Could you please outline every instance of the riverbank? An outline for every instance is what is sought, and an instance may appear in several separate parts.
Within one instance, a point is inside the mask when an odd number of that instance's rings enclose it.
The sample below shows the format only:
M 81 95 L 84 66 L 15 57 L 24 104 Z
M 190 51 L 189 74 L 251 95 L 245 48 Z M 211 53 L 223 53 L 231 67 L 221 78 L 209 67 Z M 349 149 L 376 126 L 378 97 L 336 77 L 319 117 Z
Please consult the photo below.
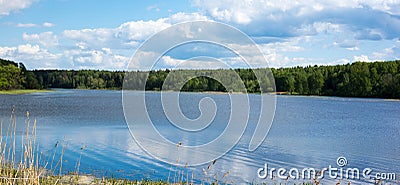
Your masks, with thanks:
M 0 95 L 3 94 L 11 95 L 16 94 L 26 94 L 39 93 L 54 92 L 54 90 L 42 89 L 43 90 L 35 89 L 20 89 L 18 90 L 0 90 Z
M 97 178 L 92 175 L 79 175 L 75 174 L 56 176 L 41 176 L 40 174 L 36 176 L 32 176 L 28 178 L 18 177 L 4 177 L 0 180 L 1 184 L 5 183 L 6 184 L 27 184 L 25 185 L 32 184 L 51 185 L 58 184 L 73 185 L 78 184 L 83 185 L 103 184 L 128 185 L 164 185 L 173 184 L 163 181 L 138 180 L 117 179 L 113 178 L 107 178 L 103 177 L 101 178 Z M 36 173 L 33 169 L 25 172 L 30 173 Z M 187 182 L 181 182 L 177 184 L 184 184 Z M 16 171 L 19 169 L 9 169 Z

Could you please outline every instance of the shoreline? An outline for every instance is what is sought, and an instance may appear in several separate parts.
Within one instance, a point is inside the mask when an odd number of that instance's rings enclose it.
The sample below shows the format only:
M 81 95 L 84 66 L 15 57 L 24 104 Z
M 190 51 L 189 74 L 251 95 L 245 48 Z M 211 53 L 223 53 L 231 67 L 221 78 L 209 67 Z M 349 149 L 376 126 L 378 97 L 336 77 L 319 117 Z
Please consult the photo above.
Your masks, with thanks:
M 56 90 L 42 89 L 43 90 L 37 89 L 20 89 L 18 90 L 0 90 L 0 95 L 14 95 L 25 94 L 42 93 L 54 92 Z
M 258 95 L 264 94 L 269 95 L 290 96 L 306 97 L 327 98 L 346 98 L 367 99 L 381 100 L 388 101 L 393 101 L 395 102 L 400 101 L 400 99 L 387 98 L 373 97 L 358 97 L 342 96 L 338 96 L 316 95 L 309 95 L 295 94 L 291 94 L 288 92 L 275 92 L 261 93 L 257 92 L 253 93 L 235 92 L 210 91 L 163 91 L 166 92 L 174 92 L 191 93 L 212 94 L 220 95 L 229 94 L 260 94 Z M 49 89 L 30 89 L 8 90 L 0 90 L 0 95 L 16 95 L 23 94 L 44 93 L 55 92 L 62 89 L 66 89 L 64 88 L 53 88 Z M 123 91 L 123 89 L 81 89 L 77 88 L 79 89 L 67 89 L 70 90 L 86 90 L 91 91 L 89 90 L 110 91 Z M 149 92 L 163 92 L 161 91 L 147 90 Z

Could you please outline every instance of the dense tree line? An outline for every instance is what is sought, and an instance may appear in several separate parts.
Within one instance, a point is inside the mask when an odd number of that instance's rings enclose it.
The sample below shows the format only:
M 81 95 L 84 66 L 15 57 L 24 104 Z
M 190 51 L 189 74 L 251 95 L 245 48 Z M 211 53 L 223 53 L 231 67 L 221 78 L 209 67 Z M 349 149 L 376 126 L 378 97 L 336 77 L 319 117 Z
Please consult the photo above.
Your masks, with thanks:
M 121 89 L 124 75 L 126 73 L 116 71 L 114 72 L 110 71 L 88 70 L 77 70 L 79 71 L 71 70 L 34 70 L 33 73 L 36 79 L 37 86 L 41 88 L 59 88 L 82 89 Z
M 275 77 L 277 91 L 285 91 L 292 94 L 313 95 L 341 96 L 358 97 L 400 98 L 400 61 L 391 61 L 387 62 L 356 62 L 351 64 L 330 66 L 297 67 L 291 68 L 272 69 Z
M 27 77 L 32 77 L 32 73 L 30 73 L 26 70 L 25 66 L 21 63 L 16 63 L 11 61 L 0 59 L 0 90 L 8 90 L 24 88 L 28 86 Z
M 330 66 L 313 66 L 271 69 L 274 77 L 276 87 L 271 86 L 273 83 L 271 74 L 267 70 L 261 69 L 231 69 L 209 70 L 162 70 L 146 72 L 138 71 L 127 73 L 120 71 L 80 70 L 41 70 L 27 71 L 25 67 L 22 63 L 18 64 L 10 61 L 0 60 L 0 89 L 4 90 L 25 88 L 30 89 L 53 88 L 98 89 L 121 89 L 123 84 L 124 80 L 129 81 L 126 88 L 133 89 L 160 90 L 205 91 L 220 91 L 224 92 L 231 91 L 245 91 L 253 93 L 261 92 L 286 92 L 290 94 L 362 97 L 400 98 L 400 61 L 376 62 L 355 62 L 351 64 Z

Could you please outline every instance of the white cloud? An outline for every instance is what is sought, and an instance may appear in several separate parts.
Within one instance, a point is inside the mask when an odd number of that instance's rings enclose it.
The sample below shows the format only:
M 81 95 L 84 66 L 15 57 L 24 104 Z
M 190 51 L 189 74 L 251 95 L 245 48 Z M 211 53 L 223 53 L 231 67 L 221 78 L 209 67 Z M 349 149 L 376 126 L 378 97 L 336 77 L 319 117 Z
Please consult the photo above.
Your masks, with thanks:
M 271 51 L 276 52 L 297 52 L 302 51 L 305 49 L 302 47 L 298 46 L 299 42 L 305 42 L 303 39 L 299 38 L 294 38 L 284 41 L 280 42 L 276 42 L 265 44 L 259 44 L 259 46 L 264 53 L 270 53 Z
M 185 60 L 173 58 L 173 57 L 166 55 L 161 58 L 159 63 L 156 67 L 156 69 L 160 68 L 165 69 L 163 68 L 174 69 L 220 69 L 224 68 L 225 69 L 234 68 L 235 66 L 234 64 L 243 60 L 239 57 L 220 58 L 202 57 L 196 57 Z
M 14 12 L 28 7 L 34 2 L 38 0 L 0 0 L 0 16 L 4 16 L 8 15 L 12 12 Z
M 353 61 L 362 61 L 366 62 L 379 61 L 384 61 L 399 60 L 400 58 L 400 44 L 396 43 L 396 44 L 390 47 L 382 49 L 383 50 L 378 51 L 374 51 L 370 53 L 366 53 L 359 55 L 357 55 L 353 57 Z
M 62 32 L 62 37 L 73 41 L 78 46 L 82 48 L 100 49 L 104 47 L 110 47 L 116 49 L 132 49 L 137 47 L 143 41 L 149 37 L 157 32 L 171 25 L 164 19 L 160 19 L 156 21 L 135 21 L 123 23 L 119 27 L 115 28 L 99 28 L 93 29 L 71 30 L 66 30 Z
M 203 12 L 217 20 L 236 25 L 247 33 L 254 36 L 266 36 L 289 37 L 304 35 L 311 35 L 323 32 L 339 30 L 345 30 L 349 33 L 353 32 L 354 36 L 359 39 L 385 39 L 398 38 L 400 30 L 400 0 L 328 0 L 324 1 L 312 0 L 282 0 L 278 1 L 260 0 L 246 0 L 238 2 L 234 0 L 223 0 L 219 1 L 203 0 L 195 0 L 194 5 L 199 7 Z
M 25 45 L 19 45 L 17 50 L 19 54 L 25 54 L 34 55 L 34 54 L 39 52 L 40 51 L 40 47 L 37 45 L 31 46 L 33 45 L 27 44 Z
M 48 48 L 60 45 L 59 44 L 58 37 L 51 32 L 42 32 L 44 33 L 36 34 L 29 34 L 23 33 L 22 38 L 23 36 L 23 40 L 29 43 L 40 44 L 40 45 L 45 47 Z
M 347 64 L 351 62 L 352 62 L 352 61 L 346 58 L 341 58 L 343 59 L 339 59 L 337 60 L 332 62 L 332 64 L 329 64 L 329 63 L 325 65 L 333 65 L 337 64 L 335 65 L 343 64 Z
M 64 67 L 62 64 L 58 63 L 60 58 L 63 56 L 61 55 L 52 53 L 47 50 L 40 47 L 39 45 L 24 44 L 16 47 L 0 47 L 0 58 L 3 58 L 15 61 L 22 61 L 29 68 L 47 68 Z
M 128 41 L 141 41 L 146 39 L 157 32 L 170 26 L 172 25 L 168 23 L 166 19 L 159 19 L 155 21 L 149 20 L 151 21 L 134 21 L 125 23 L 121 25 L 117 28 L 113 30 L 114 32 L 114 37 L 122 39 Z
M 99 49 L 103 47 L 108 47 L 124 49 L 131 49 L 136 47 L 142 42 L 147 39 L 154 34 L 164 29 L 169 27 L 173 24 L 186 21 L 201 20 L 207 20 L 207 18 L 198 13 L 177 13 L 168 18 L 161 18 L 157 20 L 142 21 L 144 20 L 126 22 L 115 28 L 99 28 L 93 29 L 71 30 L 65 30 L 61 35 L 66 38 L 74 41 L 80 45 L 85 45 L 86 47 Z
M 106 55 L 107 54 L 112 54 L 112 52 L 110 48 L 102 48 L 102 51 L 104 51 Z
M 61 55 L 59 54 L 54 54 L 45 49 L 41 48 L 39 47 L 41 46 L 35 45 L 26 44 L 24 45 L 20 45 L 17 47 L 18 49 L 17 51 L 19 56 L 16 57 L 19 58 L 24 59 L 44 62 L 45 61 L 53 61 L 61 58 Z
M 90 43 L 94 45 L 101 43 L 107 42 L 113 38 L 113 33 L 111 29 L 101 28 L 97 29 L 92 29 L 72 30 L 65 30 L 62 34 L 65 38 L 82 42 Z
M 359 45 L 359 41 L 357 40 L 353 40 L 343 39 L 341 40 L 335 41 L 332 45 L 335 47 L 343 48 L 350 51 L 358 51 L 361 49 L 357 46 Z
M 345 49 L 352 51 L 359 51 L 360 50 L 356 45 L 355 47 L 350 47 Z
M 82 69 L 111 69 L 115 70 L 116 69 L 120 70 L 125 68 L 129 61 L 129 57 L 126 57 L 118 54 L 114 54 L 110 48 L 103 48 L 100 50 L 78 50 L 80 49 L 66 50 L 64 51 L 63 56 L 66 60 L 70 62 L 71 67 Z
M 345 30 L 346 29 L 344 25 L 327 22 L 315 22 L 311 24 L 304 24 L 297 28 L 295 32 L 300 35 L 306 35 L 325 34 L 332 34 L 343 33 Z
M 399 60 L 400 58 L 400 44 L 387 48 L 386 48 L 382 51 L 377 52 L 373 52 L 371 55 L 371 59 L 372 58 L 375 60 Z
M 44 32 L 36 34 L 29 34 L 25 33 L 21 36 L 27 44 L 9 48 L 3 47 L 0 51 L 1 57 L 13 59 L 19 59 L 23 61 L 31 60 L 28 65 L 34 67 L 39 66 L 35 64 L 31 64 L 31 62 L 42 60 L 42 62 L 55 64 L 53 65 L 44 65 L 47 67 L 57 66 L 63 68 L 84 68 L 107 69 L 125 69 L 131 55 L 138 46 L 142 42 L 157 32 L 168 27 L 177 22 L 193 20 L 204 20 L 206 18 L 197 13 L 190 14 L 182 13 L 177 13 L 168 18 L 163 18 L 153 21 L 133 21 L 124 23 L 115 28 L 103 28 L 72 30 L 65 30 L 59 36 L 51 32 Z M 151 63 L 144 61 L 135 61 L 133 64 L 136 69 L 142 69 Z M 45 22 L 40 26 L 53 26 L 53 24 Z M 64 49 L 61 54 L 59 50 L 60 48 Z M 39 25 L 33 24 L 30 26 L 37 26 Z
M 289 66 L 293 66 L 293 64 L 290 62 L 293 61 L 289 59 L 289 57 L 283 55 L 275 52 L 273 53 L 272 53 L 265 55 L 265 57 L 269 63 L 269 66 L 272 67 L 278 67 Z M 297 63 L 294 65 L 301 65 Z
M 371 61 L 368 56 L 364 55 L 359 55 L 361 56 L 354 56 L 354 59 L 352 60 L 356 61 L 369 62 Z
M 161 59 L 161 61 L 162 65 L 169 66 L 176 66 L 182 63 L 183 62 L 185 62 L 185 60 L 183 60 L 175 59 L 169 56 L 163 56 Z
M 327 9 L 344 8 L 359 8 L 368 7 L 372 9 L 391 13 L 395 14 L 400 12 L 398 8 L 400 4 L 400 0 L 327 0 L 323 1 L 315 0 L 295 0 L 297 1 L 289 0 L 272 1 L 264 0 L 246 0 L 238 2 L 234 0 L 222 0 L 218 1 L 206 0 L 194 0 L 194 5 L 195 5 L 201 8 L 217 19 L 225 21 L 235 21 L 240 23 L 240 19 L 235 19 L 235 17 L 240 17 L 245 15 L 247 19 L 253 21 L 263 15 L 270 15 L 269 18 L 275 17 L 275 18 L 279 19 L 279 13 L 284 12 L 289 13 L 292 11 L 296 11 L 295 15 L 301 16 L 301 15 L 322 11 Z
M 11 57 L 9 56 L 14 56 L 15 51 L 16 53 L 17 48 L 15 47 L 0 47 L 0 56 L 6 58 Z
M 55 25 L 53 23 L 45 22 L 41 25 L 44 27 L 48 27 L 46 28 L 50 27 L 54 27 Z
M 154 10 L 158 12 L 160 11 L 160 7 L 159 9 L 158 4 L 153 4 L 155 5 L 151 5 L 145 8 L 149 11 Z
M 171 15 L 170 18 L 166 19 L 165 20 L 171 24 L 174 24 L 189 21 L 211 21 L 210 19 L 205 16 L 201 14 L 196 12 L 192 13 L 190 13 L 178 12 L 178 13 Z
M 29 23 L 19 23 L 15 26 L 20 27 L 27 27 L 28 28 L 33 27 L 37 27 L 38 25 L 37 24 Z
M 246 56 L 253 67 L 266 67 L 265 57 L 271 67 L 281 67 L 300 66 L 319 64 L 338 64 L 347 63 L 351 60 L 360 60 L 367 61 L 379 58 L 389 59 L 399 57 L 399 46 L 394 46 L 381 51 L 366 53 L 362 50 L 372 48 L 371 43 L 367 46 L 357 39 L 381 39 L 398 36 L 396 18 L 385 18 L 381 24 L 389 24 L 388 30 L 383 31 L 378 28 L 366 28 L 365 24 L 367 24 L 370 17 L 363 19 L 366 23 L 356 23 L 357 19 L 349 14 L 337 18 L 339 10 L 349 10 L 348 12 L 364 10 L 367 4 L 362 6 L 358 3 L 345 1 L 338 1 L 336 5 L 328 6 L 331 1 L 309 3 L 304 0 L 293 1 L 283 0 L 288 3 L 278 3 L 262 1 L 243 1 L 238 4 L 228 1 L 217 2 L 195 1 L 211 18 L 201 13 L 176 13 L 167 18 L 145 21 L 141 20 L 127 22 L 113 28 L 101 28 L 70 30 L 66 30 L 59 34 L 48 32 L 32 34 L 23 33 L 22 37 L 26 43 L 15 47 L 0 47 L 0 57 L 27 62 L 27 66 L 34 68 L 50 68 L 54 67 L 84 69 L 125 69 L 126 65 L 130 63 L 130 69 L 138 70 L 147 69 L 155 62 L 151 59 L 160 55 L 157 53 L 140 51 L 141 60 L 128 60 L 134 51 L 144 41 L 154 34 L 174 24 L 187 21 L 215 19 L 228 22 L 250 34 L 253 38 L 258 39 L 258 46 L 265 55 L 260 55 L 252 46 L 237 44 L 232 44 L 238 53 Z M 195 48 L 194 53 L 216 54 L 222 60 L 234 67 L 246 67 L 240 57 L 225 56 L 221 51 L 211 48 Z M 174 56 L 163 56 L 160 61 L 163 66 L 175 66 L 181 64 L 184 59 Z M 209 61 L 194 61 L 186 65 L 192 68 L 208 66 L 212 68 L 217 66 Z M 395 12 L 391 7 L 384 7 L 385 1 L 374 7 L 370 7 L 373 15 L 376 9 L 383 15 L 390 11 Z M 177 37 L 190 37 L 199 32 L 184 29 L 184 33 L 177 32 Z M 50 27 L 55 25 L 46 21 L 41 24 L 22 24 L 18 26 Z M 322 56 L 326 53 L 339 53 L 347 52 L 347 56 Z M 386 16 L 377 17 L 373 21 Z M 354 19 L 344 21 L 345 18 Z M 355 25 L 349 25 L 353 21 Z M 212 35 L 214 33 L 203 33 Z
M 135 53 L 134 57 L 129 60 L 129 63 L 127 67 L 128 70 L 135 70 L 150 69 L 154 66 L 152 66 L 155 62 L 155 61 L 160 54 L 152 51 L 143 51 L 139 50 Z
M 133 52 L 140 44 L 142 42 L 154 34 L 170 26 L 175 23 L 192 20 L 206 20 L 207 18 L 197 13 L 190 14 L 182 13 L 177 13 L 168 18 L 163 18 L 153 21 L 154 20 L 144 21 L 133 21 L 124 23 L 115 28 L 103 28 L 74 30 L 66 30 L 62 32 L 60 39 L 64 39 L 73 43 L 73 45 L 68 48 L 75 48 L 67 50 L 64 54 L 68 60 L 74 67 L 85 68 L 101 68 L 124 69 L 129 61 L 129 57 L 133 54 Z M 141 60 L 143 61 L 131 61 L 132 65 L 130 67 L 133 69 L 143 69 L 149 67 L 148 65 L 153 63 L 153 61 Z M 155 53 L 141 53 L 143 58 L 149 58 L 154 57 Z M 124 54 L 119 53 L 111 54 L 113 50 L 118 50 L 123 51 Z
M 46 28 L 53 27 L 54 25 L 53 23 L 45 22 L 42 24 L 26 23 L 19 23 L 15 26 L 25 28 L 39 27 L 43 27 Z

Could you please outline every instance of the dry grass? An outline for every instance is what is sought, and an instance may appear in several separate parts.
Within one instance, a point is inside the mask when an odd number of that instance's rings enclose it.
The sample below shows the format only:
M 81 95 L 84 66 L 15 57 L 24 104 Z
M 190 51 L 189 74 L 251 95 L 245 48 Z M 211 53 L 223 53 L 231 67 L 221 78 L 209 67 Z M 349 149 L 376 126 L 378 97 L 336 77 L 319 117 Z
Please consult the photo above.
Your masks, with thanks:
M 45 172 L 44 168 L 40 170 L 38 163 L 39 156 L 37 151 L 36 138 L 36 120 L 34 120 L 32 124 L 29 116 L 29 112 L 26 113 L 27 117 L 25 124 L 25 134 L 22 134 L 21 139 L 21 146 L 17 146 L 17 127 L 16 118 L 14 112 L 14 108 L 12 108 L 11 118 L 4 135 L 3 128 L 3 123 L 0 121 L 0 164 L 1 168 L 0 173 L 0 180 L 1 184 L 40 184 L 40 176 Z M 21 155 L 17 157 L 17 147 L 21 147 Z

